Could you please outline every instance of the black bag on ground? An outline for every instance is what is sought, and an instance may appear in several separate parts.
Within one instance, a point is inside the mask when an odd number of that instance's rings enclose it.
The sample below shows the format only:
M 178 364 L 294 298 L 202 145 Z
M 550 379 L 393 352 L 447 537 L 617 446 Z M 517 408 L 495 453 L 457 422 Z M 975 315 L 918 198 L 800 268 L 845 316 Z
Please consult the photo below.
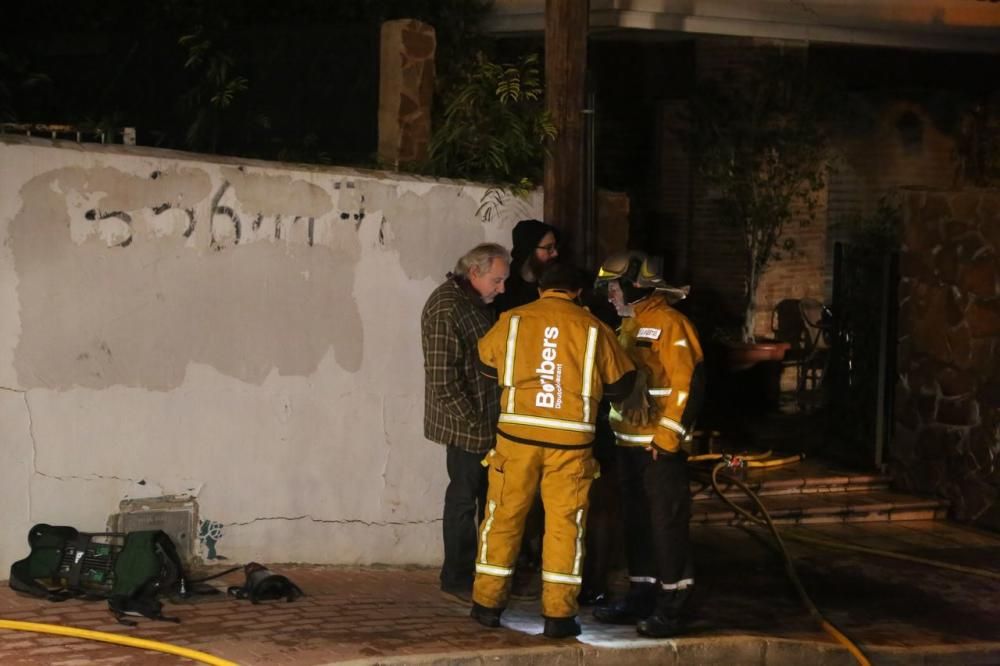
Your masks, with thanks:
M 127 624 L 122 617 L 126 615 L 139 615 L 155 619 L 178 622 L 177 618 L 163 616 L 162 605 L 158 598 L 162 594 L 179 594 L 184 597 L 187 592 L 186 580 L 181 562 L 175 546 L 169 536 L 161 530 L 129 532 L 114 565 L 113 584 L 108 598 L 109 608 L 119 621 Z
M 9 585 L 15 591 L 54 601 L 72 598 L 107 599 L 111 611 L 122 624 L 134 624 L 123 619 L 125 615 L 139 615 L 160 620 L 179 621 L 162 615 L 162 604 L 157 597 L 164 594 L 187 594 L 187 584 L 180 558 L 170 537 L 159 529 L 126 533 L 82 533 L 71 527 L 37 524 L 29 532 L 28 539 L 31 552 L 27 557 L 12 564 Z
M 11 565 L 9 584 L 15 591 L 54 601 L 60 601 L 70 598 L 107 598 L 111 590 L 114 562 L 121 548 L 124 535 L 111 533 L 82 533 L 72 527 L 37 524 L 29 530 L 28 539 L 31 554 Z
M 268 569 L 256 562 L 249 562 L 244 568 L 246 579 L 243 586 L 230 586 L 227 593 L 239 599 L 249 599 L 254 605 L 261 601 L 274 600 L 284 598 L 288 603 L 305 594 L 300 588 L 283 575 L 272 574 Z

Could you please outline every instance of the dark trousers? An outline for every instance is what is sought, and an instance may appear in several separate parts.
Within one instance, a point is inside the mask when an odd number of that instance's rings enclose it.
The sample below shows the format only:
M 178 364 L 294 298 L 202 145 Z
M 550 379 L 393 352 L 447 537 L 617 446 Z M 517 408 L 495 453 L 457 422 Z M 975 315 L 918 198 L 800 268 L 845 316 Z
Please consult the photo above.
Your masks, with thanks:
M 441 587 L 471 588 L 474 577 L 474 570 L 478 533 L 477 528 L 483 517 L 488 480 L 488 469 L 480 464 L 485 454 L 467 452 L 452 446 L 446 446 L 449 483 L 445 495 L 443 518 L 444 561 L 440 573 Z
M 660 454 L 655 462 L 650 452 L 638 447 L 619 447 L 619 477 L 621 481 L 626 539 L 626 553 L 630 579 L 634 585 L 655 584 L 646 588 L 657 595 L 657 612 L 676 617 L 688 601 L 694 577 L 689 534 L 691 503 L 685 454 Z
M 622 499 L 618 483 L 618 451 L 613 434 L 605 420 L 599 419 L 597 425 L 597 434 L 594 444 L 594 455 L 600 465 L 601 474 L 591 486 L 590 503 L 586 535 L 586 555 L 583 568 L 583 591 L 588 594 L 608 593 L 608 573 L 621 567 L 624 560 L 624 531 L 621 510 Z

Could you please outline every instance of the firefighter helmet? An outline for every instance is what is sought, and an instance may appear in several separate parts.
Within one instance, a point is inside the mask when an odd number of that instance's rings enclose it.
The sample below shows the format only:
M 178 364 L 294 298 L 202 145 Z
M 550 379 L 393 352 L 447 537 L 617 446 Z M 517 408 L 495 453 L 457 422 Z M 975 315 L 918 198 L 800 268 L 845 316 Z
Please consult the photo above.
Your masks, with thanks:
M 656 257 L 651 257 L 640 251 L 624 251 L 612 255 L 605 260 L 599 270 L 597 278 L 597 283 L 604 283 L 616 280 L 624 280 L 632 283 L 640 289 L 663 289 L 667 287 L 662 274 L 663 259 Z

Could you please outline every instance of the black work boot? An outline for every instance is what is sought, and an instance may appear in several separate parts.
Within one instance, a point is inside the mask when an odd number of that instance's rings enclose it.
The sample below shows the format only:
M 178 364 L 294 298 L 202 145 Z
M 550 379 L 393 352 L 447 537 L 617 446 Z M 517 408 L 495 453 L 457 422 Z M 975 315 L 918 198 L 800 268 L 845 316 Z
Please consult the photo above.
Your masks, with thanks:
M 575 616 L 561 618 L 546 618 L 543 634 L 549 638 L 564 638 L 577 636 L 581 634 L 581 628 Z
M 643 636 L 654 638 L 668 638 L 673 637 L 679 634 L 681 629 L 680 622 L 675 618 L 667 617 L 658 613 L 638 621 L 636 625 L 637 633 Z
M 500 625 L 500 619 L 503 608 L 489 608 L 474 602 L 470 611 L 470 616 L 483 626 L 490 628 L 498 628 Z
M 582 606 L 605 606 L 608 602 L 607 594 L 603 591 L 588 589 L 582 589 L 578 597 L 578 603 Z
M 442 596 L 446 599 L 464 604 L 468 604 L 472 602 L 472 585 L 462 586 L 448 586 L 442 585 L 440 589 Z
M 600 622 L 609 624 L 634 625 L 639 620 L 652 615 L 655 609 L 656 597 L 656 587 L 651 584 L 633 584 L 625 598 L 604 606 L 598 606 L 593 609 L 593 617 Z
M 692 585 L 687 585 L 683 588 L 661 591 L 656 600 L 655 612 L 648 617 L 639 621 L 636 626 L 637 631 L 640 635 L 653 638 L 669 638 L 677 635 L 683 630 L 680 619 L 690 599 L 692 592 Z

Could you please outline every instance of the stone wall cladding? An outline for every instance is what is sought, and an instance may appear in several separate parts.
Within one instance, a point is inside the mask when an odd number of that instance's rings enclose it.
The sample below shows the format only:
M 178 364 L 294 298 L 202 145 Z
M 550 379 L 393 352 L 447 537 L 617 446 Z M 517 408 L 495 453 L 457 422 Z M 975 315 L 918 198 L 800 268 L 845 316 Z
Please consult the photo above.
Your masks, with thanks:
M 1000 480 L 1000 363 L 996 356 L 1000 342 L 1000 258 L 1000 190 L 937 191 L 909 190 L 903 192 L 904 231 L 900 258 L 898 380 L 895 415 L 895 436 L 889 456 L 895 481 L 903 489 L 937 494 L 951 499 L 953 516 L 961 521 L 973 521 L 994 528 L 1000 527 L 1000 507 L 997 503 Z
M 386 21 L 382 26 L 381 41 L 379 119 L 379 137 L 378 154 L 383 163 L 394 168 L 427 159 L 431 130 L 431 115 L 435 77 L 436 32 L 432 26 L 410 19 Z

